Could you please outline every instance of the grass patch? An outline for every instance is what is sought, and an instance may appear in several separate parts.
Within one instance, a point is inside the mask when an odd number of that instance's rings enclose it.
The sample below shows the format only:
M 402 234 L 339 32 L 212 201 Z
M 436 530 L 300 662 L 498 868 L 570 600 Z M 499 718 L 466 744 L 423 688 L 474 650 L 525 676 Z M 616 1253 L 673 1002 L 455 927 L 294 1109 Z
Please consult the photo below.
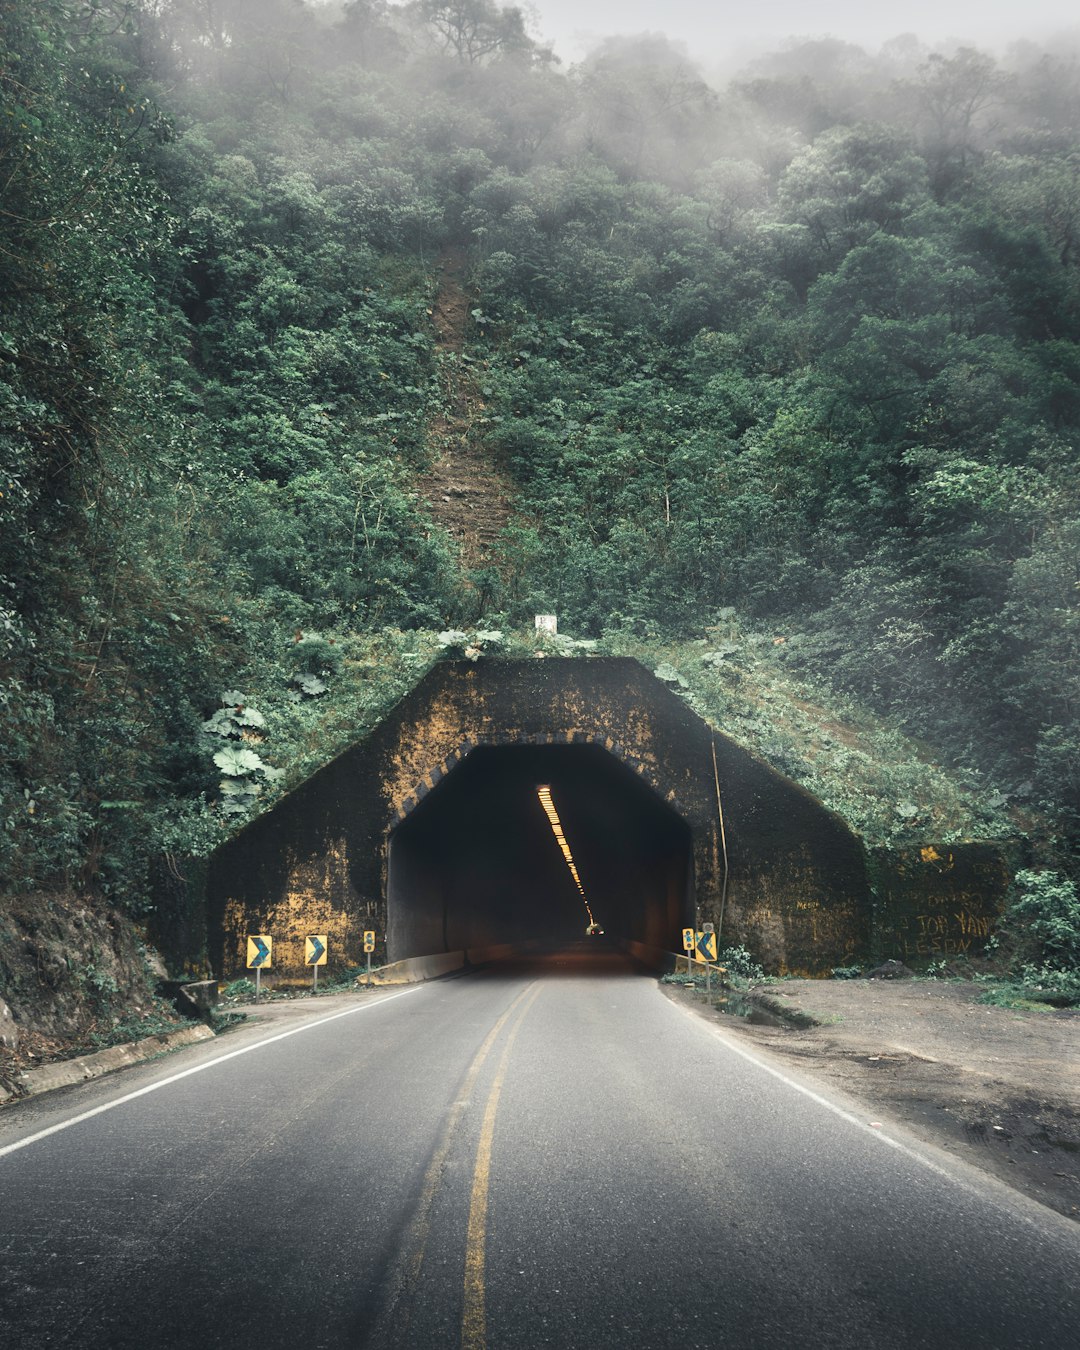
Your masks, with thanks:
M 979 996 L 978 1003 L 1008 1009 L 1035 1012 L 1051 1012 L 1056 1010 L 1054 1005 L 1035 996 L 1036 992 L 1023 985 L 1003 981 L 992 985 Z
M 119 1045 L 132 1043 L 149 1037 L 175 1032 L 184 1025 L 163 1011 L 157 1011 L 144 1015 L 125 1018 L 107 1030 L 90 1032 L 88 1039 L 90 1044 L 97 1050 L 109 1048 Z
M 956 839 L 1009 837 L 1015 828 L 980 778 L 936 762 L 926 746 L 914 741 L 886 719 L 874 715 L 844 695 L 815 686 L 792 671 L 773 635 L 759 632 L 732 618 L 721 634 L 711 629 L 709 638 L 674 642 L 651 641 L 626 633 L 607 634 L 599 646 L 604 654 L 632 656 L 651 668 L 705 720 L 803 786 L 872 844 L 903 845 L 934 838 L 946 842 Z
M 226 1003 L 243 1002 L 254 998 L 256 991 L 256 986 L 253 981 L 245 977 L 241 977 L 225 985 L 220 992 L 221 1002 Z

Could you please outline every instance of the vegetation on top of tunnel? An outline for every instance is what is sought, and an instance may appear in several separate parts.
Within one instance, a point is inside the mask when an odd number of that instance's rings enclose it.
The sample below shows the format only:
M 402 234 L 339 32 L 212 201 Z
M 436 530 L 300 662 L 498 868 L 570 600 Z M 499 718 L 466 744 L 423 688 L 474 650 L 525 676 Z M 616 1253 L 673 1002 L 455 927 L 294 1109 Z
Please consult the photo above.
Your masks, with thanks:
M 975 775 L 946 767 L 922 744 L 842 695 L 816 686 L 792 670 L 784 637 L 758 630 L 726 609 L 703 637 L 651 642 L 623 628 L 592 640 L 531 630 L 388 630 L 362 641 L 356 638 L 335 642 L 309 634 L 304 640 L 308 667 L 321 686 L 318 696 L 299 698 L 288 674 L 298 658 L 273 670 L 267 683 L 252 686 L 251 701 L 265 712 L 265 725 L 258 733 L 260 749 L 281 775 L 256 797 L 241 799 L 231 794 L 199 804 L 190 846 L 211 848 L 338 753 L 365 738 L 438 661 L 559 660 L 614 656 L 635 658 L 710 725 L 810 791 L 870 844 L 905 845 L 1012 837 L 1037 823 L 1012 811 L 1005 795 Z
M 1043 823 L 1011 810 L 1008 796 L 976 772 L 944 764 L 927 742 L 917 740 L 842 693 L 807 680 L 787 658 L 789 640 L 774 631 L 757 631 L 726 610 L 724 618 L 703 637 L 649 642 L 621 631 L 609 635 L 602 646 L 613 655 L 630 655 L 643 662 L 713 726 L 804 787 L 871 844 L 911 845 L 1013 837 Z

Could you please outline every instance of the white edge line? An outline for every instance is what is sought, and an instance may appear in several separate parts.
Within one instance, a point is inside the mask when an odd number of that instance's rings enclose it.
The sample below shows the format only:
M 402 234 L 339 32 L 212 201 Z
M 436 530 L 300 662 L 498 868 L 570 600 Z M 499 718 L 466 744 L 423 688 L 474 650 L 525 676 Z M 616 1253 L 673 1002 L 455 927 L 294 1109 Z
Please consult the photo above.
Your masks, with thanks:
M 861 1131 L 899 1151 L 909 1157 L 920 1162 L 939 1175 L 953 1178 L 947 1170 L 898 1141 L 837 1104 L 833 1101 L 787 1075 L 737 1044 L 720 1029 L 713 1027 L 711 1029 L 733 1052 L 791 1088 L 849 1122 Z
M 886 1145 L 952 1184 L 984 1201 L 988 1200 L 1005 1209 L 1005 1197 L 993 1194 L 999 1186 L 1013 1203 L 1007 1206 L 1008 1212 L 1041 1232 L 1046 1232 L 1033 1215 L 1026 1213 L 1017 1202 L 1023 1200 L 1030 1204 L 1039 1204 L 1021 1192 L 1016 1193 L 988 1172 L 983 1179 L 991 1186 L 989 1193 L 974 1183 L 935 1162 L 924 1154 L 906 1145 L 781 1071 L 741 1046 L 720 1028 L 699 1017 L 695 1010 L 684 1006 L 676 1000 L 671 1000 L 678 1009 L 717 1038 L 735 1054 L 854 1126 L 862 1133 Z M 1069 1223 L 1068 1219 L 1047 1206 L 1045 1213 Z M 957 1165 L 965 1167 L 972 1166 L 957 1158 Z M 1041 1205 L 1038 1218 L 1045 1217 Z
M 213 1059 L 186 1069 L 37 1132 L 0 1148 L 0 1158 L 18 1151 L 46 1138 L 141 1097 L 230 1060 L 341 1018 L 374 1008 L 424 987 L 419 984 L 394 994 L 332 1014 L 228 1052 Z

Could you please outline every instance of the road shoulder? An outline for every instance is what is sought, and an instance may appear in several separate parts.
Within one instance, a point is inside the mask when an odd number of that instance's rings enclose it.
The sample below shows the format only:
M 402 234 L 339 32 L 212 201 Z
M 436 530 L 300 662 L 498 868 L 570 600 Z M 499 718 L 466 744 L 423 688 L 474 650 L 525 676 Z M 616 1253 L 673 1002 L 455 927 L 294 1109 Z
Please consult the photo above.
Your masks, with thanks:
M 673 984 L 659 986 L 671 998 L 757 1047 L 777 1055 L 862 1104 L 871 1116 L 887 1115 L 919 1138 L 951 1153 L 1063 1215 L 1080 1223 L 1080 1016 L 1079 1012 L 1021 1013 L 977 1003 L 977 988 L 933 981 L 792 981 L 775 982 L 762 991 L 769 1001 L 813 1021 L 812 1026 L 761 1025 L 710 1006 L 702 995 Z

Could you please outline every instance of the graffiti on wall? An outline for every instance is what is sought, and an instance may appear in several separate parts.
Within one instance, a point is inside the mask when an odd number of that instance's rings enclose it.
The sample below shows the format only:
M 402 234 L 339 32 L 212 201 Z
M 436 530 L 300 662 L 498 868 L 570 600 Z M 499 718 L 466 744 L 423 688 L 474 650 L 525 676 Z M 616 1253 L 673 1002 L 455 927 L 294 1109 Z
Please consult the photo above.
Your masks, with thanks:
M 903 937 L 905 956 L 935 957 L 969 955 L 981 949 L 991 934 L 992 922 L 990 915 L 974 913 L 969 908 L 961 908 L 948 912 L 917 914 Z
M 887 882 L 885 905 L 893 940 L 893 949 L 881 952 L 882 956 L 898 956 L 903 960 L 928 961 L 979 955 L 992 935 L 1002 906 L 1011 873 L 1002 852 L 989 844 L 960 844 L 947 849 L 929 846 L 902 857 Z

